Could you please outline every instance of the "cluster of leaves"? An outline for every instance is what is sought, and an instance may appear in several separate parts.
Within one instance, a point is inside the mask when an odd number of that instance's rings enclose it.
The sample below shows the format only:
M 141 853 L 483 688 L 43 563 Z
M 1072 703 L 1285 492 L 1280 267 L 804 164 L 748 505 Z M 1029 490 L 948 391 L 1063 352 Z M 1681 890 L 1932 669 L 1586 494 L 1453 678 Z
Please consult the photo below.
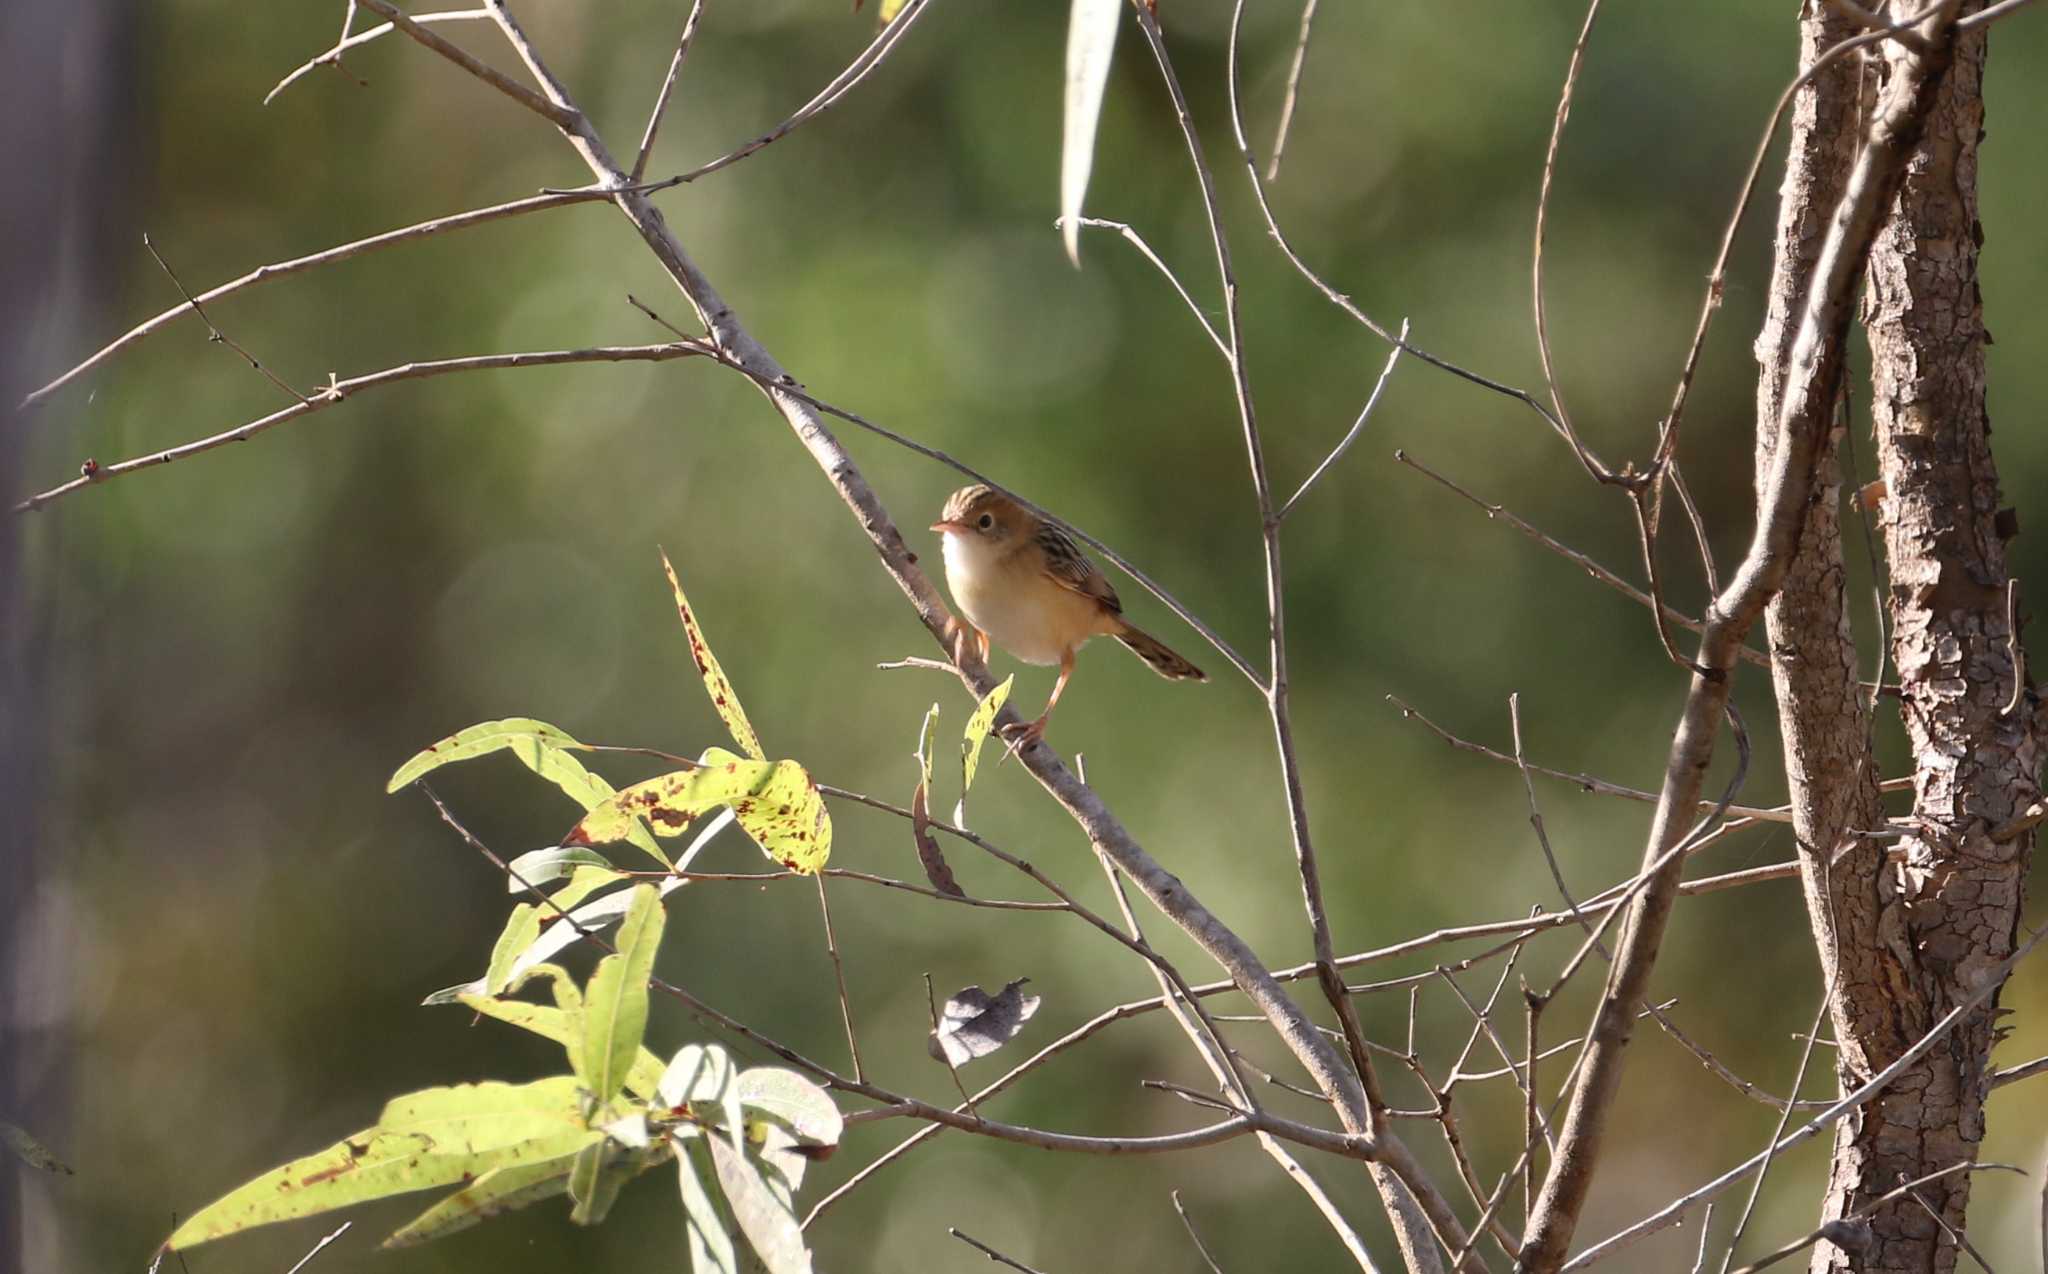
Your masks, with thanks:
M 524 717 L 483 723 L 441 740 L 409 759 L 389 781 L 394 792 L 449 763 L 503 750 L 563 790 L 585 813 L 560 842 L 512 861 L 508 889 L 535 897 L 514 906 L 482 978 L 430 995 L 427 1004 L 457 1004 L 560 1043 L 571 1073 L 523 1084 L 491 1082 L 426 1089 L 391 1100 L 374 1126 L 258 1177 L 192 1216 L 164 1244 L 175 1251 L 259 1226 L 448 1184 L 461 1186 L 386 1239 L 386 1246 L 409 1246 L 465 1228 L 494 1215 L 567 1193 L 578 1224 L 602 1222 L 626 1180 L 676 1160 L 693 1268 L 700 1274 L 738 1270 L 734 1234 L 742 1234 L 771 1274 L 800 1274 L 811 1268 L 792 1202 L 808 1163 L 836 1147 L 844 1121 L 825 1089 L 795 1072 L 770 1066 L 740 1071 L 718 1046 L 685 1045 L 665 1064 L 644 1045 L 653 965 L 666 921 L 662 898 L 687 880 L 672 873 L 658 885 L 634 882 L 595 847 L 629 843 L 668 869 L 682 870 L 719 829 L 735 821 L 773 860 L 800 874 L 822 871 L 831 849 L 831 819 L 815 784 L 798 762 L 768 759 L 664 556 L 679 613 L 706 690 L 741 753 L 714 747 L 676 771 L 617 790 L 573 755 L 591 749 L 555 726 Z M 616 921 L 611 949 L 580 988 L 553 956 Z M 674 863 L 659 843 L 695 827 L 700 834 Z M 538 978 L 550 984 L 552 1005 L 512 997 Z

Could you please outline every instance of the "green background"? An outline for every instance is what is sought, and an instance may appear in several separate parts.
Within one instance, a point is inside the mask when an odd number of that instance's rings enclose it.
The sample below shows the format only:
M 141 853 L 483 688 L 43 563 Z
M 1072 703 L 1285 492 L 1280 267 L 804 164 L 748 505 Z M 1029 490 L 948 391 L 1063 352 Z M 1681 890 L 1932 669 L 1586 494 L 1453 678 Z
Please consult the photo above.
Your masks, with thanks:
M 386 776 L 418 746 L 476 720 L 532 714 L 591 740 L 692 752 L 725 741 L 692 670 L 655 552 L 665 545 L 769 749 L 840 785 L 907 802 L 917 726 L 935 699 L 951 739 L 972 705 L 951 677 L 874 665 L 935 650 L 810 458 L 746 382 L 706 363 L 504 371 L 384 388 L 256 441 L 79 494 L 32 520 L 25 549 L 51 713 L 42 830 L 53 875 L 15 917 L 61 958 L 62 987 L 37 1027 L 70 1109 L 22 1113 L 79 1172 L 27 1182 L 32 1245 L 56 1269 L 139 1269 L 175 1216 L 371 1120 L 385 1096 L 437 1083 L 552 1073 L 559 1050 L 418 998 L 480 972 L 509 902 L 495 872 Z M 1114 544 L 1254 658 L 1265 646 L 1259 531 L 1225 367 L 1157 275 L 1114 237 L 1090 236 L 1077 274 L 1054 233 L 1065 6 L 945 0 L 875 76 L 829 114 L 741 165 L 659 198 L 672 226 L 755 334 L 816 394 L 955 454 Z M 1409 361 L 1361 440 L 1286 526 L 1298 738 L 1340 950 L 1554 903 L 1514 770 L 1448 749 L 1382 701 L 1391 691 L 1463 735 L 1507 747 L 1507 695 L 1518 690 L 1533 759 L 1653 788 L 1683 688 L 1641 610 L 1389 459 L 1397 445 L 1632 577 L 1640 576 L 1626 502 L 1593 486 L 1527 408 Z M 1543 150 L 1579 7 L 1324 4 L 1275 206 L 1301 252 L 1377 317 L 1433 351 L 1517 386 L 1541 384 L 1529 315 L 1529 242 Z M 130 216 L 196 290 L 267 261 L 588 177 L 551 129 L 401 37 L 349 56 L 367 89 L 324 69 L 260 106 L 277 77 L 333 40 L 337 6 L 181 0 L 142 13 Z M 1558 374 L 1586 441 L 1611 459 L 1643 458 L 1670 396 L 1733 191 L 1795 58 L 1791 4 L 1611 5 L 1596 33 L 1558 171 L 1547 269 Z M 1249 1142 L 1164 1161 L 1081 1159 L 947 1135 L 877 1178 L 812 1231 L 831 1271 L 982 1269 L 950 1224 L 1046 1271 L 1198 1268 L 1166 1193 L 1177 1187 L 1225 1269 L 1336 1268 L 1344 1258 L 1307 1203 Z M 585 204 L 379 253 L 223 301 L 214 320 L 299 387 L 417 359 L 662 339 L 626 292 L 681 322 L 688 309 L 616 212 Z M 1147 847 L 1278 966 L 1310 956 L 1267 723 L 1257 694 L 1135 585 L 1119 582 L 1132 616 L 1210 669 L 1211 685 L 1165 684 L 1110 644 L 1088 650 L 1050 733 Z M 946 1102 L 952 1085 L 924 1055 L 926 970 L 944 990 L 1029 975 L 1045 1004 L 1016 1047 L 1033 1047 L 1153 983 L 1137 961 L 1070 918 L 955 908 L 847 882 L 832 891 L 863 1052 L 878 1082 Z M 1290 273 L 1262 231 L 1228 139 L 1222 3 L 1169 0 L 1161 16 L 1221 183 L 1274 485 L 1290 492 L 1350 424 L 1387 351 Z M 2040 222 L 2048 181 L 2030 125 L 2048 111 L 2048 19 L 2026 14 L 1995 30 L 1982 178 L 1992 417 L 2005 491 L 2033 532 L 2048 458 Z M 1703 895 L 1679 908 L 1655 982 L 1687 1032 L 1766 1088 L 1786 1089 L 1820 987 L 1794 884 Z M 696 885 L 672 897 L 661 973 L 828 1065 L 846 1054 L 809 886 Z M 187 321 L 150 339 L 37 415 L 15 494 L 275 410 L 282 395 Z M 874 20 L 826 0 L 712 1 L 650 173 L 696 165 L 781 120 L 858 52 Z M 1776 1118 L 1641 1027 L 1583 1238 L 1600 1237 L 1759 1148 Z M 407 1205 L 367 1209 L 317 1269 L 679 1268 L 685 1261 L 672 1179 L 657 1173 L 591 1233 L 549 1204 L 418 1251 L 372 1256 Z M 1159 76 L 1125 20 L 1087 209 L 1137 226 L 1217 313 L 1205 221 Z M 1726 567 L 1750 533 L 1752 401 L 1776 161 L 1747 224 L 1688 417 L 1683 454 Z M 1169 1021 L 1121 1024 L 993 1104 L 992 1116 L 1076 1132 L 1166 1132 L 1204 1117 L 1138 1081 L 1210 1083 Z M 630 153 L 670 56 L 680 3 L 523 4 L 529 31 L 619 153 Z M 1109 907 L 1086 842 L 1015 765 L 977 783 L 972 825 Z M 447 773 L 440 788 L 481 837 L 507 854 L 554 841 L 573 813 L 554 791 L 503 757 Z M 136 240 L 121 236 L 105 292 L 51 298 L 49 372 L 178 297 Z M 1648 809 L 1542 784 L 1548 830 L 1579 896 L 1628 874 Z M 850 428 L 845 441 L 915 547 L 957 475 Z M 1299 10 L 1263 4 L 1247 19 L 1245 96 L 1257 147 L 1268 151 Z M 1979 1178 L 1972 1237 L 1995 1263 L 2030 1268 L 2037 1180 Z M 1466 1142 L 1489 1184 L 1519 1149 L 1518 1099 L 1497 1079 L 1459 1092 Z M 1745 1252 L 1811 1227 L 1826 1139 L 1784 1158 Z M 907 828 L 841 802 L 836 864 L 915 877 Z M 328 1226 L 310 1221 L 191 1253 L 194 1272 L 285 1269 Z M 2026 1084 L 1993 1097 L 1986 1157 L 2039 1168 L 2048 1136 Z M 1768 684 L 1746 666 L 1737 693 L 1760 744 L 1745 800 L 1782 798 Z M 2048 1051 L 2040 968 L 2017 976 L 2003 1065 Z M 1303 1153 L 1382 1255 L 1392 1249 L 1362 1171 Z M 1471 1023 L 1436 986 L 1421 997 L 1418 1043 L 1440 1075 Z M 912 1128 L 865 1123 L 805 1189 L 811 1200 Z M 1725 841 L 1693 875 L 1788 859 L 1783 828 Z M 1030 883 L 959 846 L 948 851 L 970 891 L 1029 899 Z M 1691 1256 L 1692 1228 L 1644 1244 L 1608 1268 L 1668 1269 Z M 664 1053 L 707 1030 L 658 998 L 649 1041 Z M 1682 542 L 1664 555 L 1674 600 L 1696 611 L 1704 588 Z M 1408 1005 L 1399 994 L 1362 1000 L 1370 1032 L 1398 1044 Z M 1541 983 L 1576 944 L 1561 934 L 1535 945 L 1524 967 Z M 1232 1027 L 1258 1062 L 1300 1079 L 1258 1025 Z M 1152 914 L 1147 929 L 1199 981 L 1214 971 Z M 1545 1021 L 1550 1040 L 1585 1020 L 1589 977 Z M 1868 559 L 1851 529 L 1852 588 L 1868 651 Z M 725 839 L 701 866 L 759 871 L 752 847 Z M 2048 580 L 2038 532 L 2015 542 L 2016 575 Z M 1455 1193 L 1432 1127 L 1401 1130 Z M 465 27 L 460 42 L 510 68 L 489 28 Z M 950 809 L 959 776 L 944 743 L 935 806 Z M 1396 1105 L 1425 1105 L 1419 1085 L 1388 1064 Z M 1026 670 L 1017 702 L 1034 711 L 1052 677 Z M 1462 951 L 1440 948 L 1371 974 L 1411 973 Z M 1313 1103 L 1269 1089 L 1280 1113 L 1314 1119 Z M 1521 1038 L 1512 985 L 1499 1026 Z M 1480 997 L 1499 963 L 1460 978 Z

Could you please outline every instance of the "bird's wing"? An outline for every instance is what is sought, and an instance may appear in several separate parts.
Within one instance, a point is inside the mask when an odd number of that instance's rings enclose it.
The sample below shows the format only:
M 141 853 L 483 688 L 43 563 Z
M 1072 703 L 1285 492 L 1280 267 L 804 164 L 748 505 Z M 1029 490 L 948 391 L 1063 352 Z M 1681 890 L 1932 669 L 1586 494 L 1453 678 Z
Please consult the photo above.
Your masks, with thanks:
M 1043 550 L 1049 577 L 1061 586 L 1098 601 L 1111 613 L 1121 613 L 1121 602 L 1113 586 L 1100 569 L 1086 557 L 1068 533 L 1050 523 L 1042 523 L 1034 536 L 1035 543 Z

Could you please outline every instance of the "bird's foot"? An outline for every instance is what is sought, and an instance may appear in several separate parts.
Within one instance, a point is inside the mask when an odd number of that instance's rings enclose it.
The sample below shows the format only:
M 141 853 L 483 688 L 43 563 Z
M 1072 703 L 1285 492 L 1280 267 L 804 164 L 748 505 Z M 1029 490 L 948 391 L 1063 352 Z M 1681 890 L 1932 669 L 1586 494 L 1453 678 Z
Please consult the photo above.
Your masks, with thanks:
M 1034 721 L 1016 724 L 1003 729 L 1001 733 L 1007 744 L 1003 761 L 1019 754 L 1027 747 L 1043 742 L 1046 725 L 1046 717 L 1042 716 Z

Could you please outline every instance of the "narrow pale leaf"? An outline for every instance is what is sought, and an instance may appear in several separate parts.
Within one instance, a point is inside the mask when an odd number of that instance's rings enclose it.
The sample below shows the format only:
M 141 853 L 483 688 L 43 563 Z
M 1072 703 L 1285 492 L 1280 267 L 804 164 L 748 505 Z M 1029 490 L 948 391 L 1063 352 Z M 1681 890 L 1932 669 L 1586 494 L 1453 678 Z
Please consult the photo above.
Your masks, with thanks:
M 681 1200 L 684 1208 L 692 1274 L 737 1274 L 739 1266 L 729 1224 L 720 1207 L 717 1180 L 705 1137 L 678 1143 L 677 1157 Z
M 589 848 L 578 847 L 550 846 L 520 855 L 511 861 L 507 882 L 507 891 L 516 894 L 525 891 L 527 887 L 548 884 L 569 875 L 578 867 L 585 866 L 609 870 L 613 865 L 604 856 Z
M 714 706 L 740 750 L 753 760 L 764 761 L 766 756 L 733 688 L 709 646 L 683 592 L 675 571 L 664 551 L 662 560 L 695 662 Z
M 688 1044 L 678 1050 L 662 1073 L 656 1091 L 657 1098 L 662 1105 L 671 1109 L 693 1103 L 715 1104 L 721 1107 L 736 1078 L 735 1069 L 726 1051 L 721 1046 Z
M 494 946 L 481 989 L 486 993 L 494 993 L 504 988 L 512 978 L 514 962 L 529 948 L 540 933 L 541 918 L 536 904 L 523 902 L 515 905 Z
M 962 745 L 963 771 L 962 800 L 975 779 L 980 751 L 992 728 L 995 719 L 1009 697 L 1014 681 L 1014 673 L 990 691 L 980 702 L 966 724 Z
M 1062 154 L 1060 213 L 1066 250 L 1071 262 L 1078 268 L 1079 222 L 1093 163 L 1101 106 L 1112 61 L 1114 44 L 1124 0 L 1072 0 L 1067 49 Z
M 636 1156 L 618 1149 L 605 1140 L 584 1148 L 575 1158 L 568 1183 L 568 1190 L 573 1203 L 571 1221 L 579 1225 L 592 1226 L 602 1223 L 626 1181 L 637 1174 Z
M 665 913 L 655 886 L 643 884 L 632 889 L 632 904 L 615 940 L 616 953 L 606 957 L 592 974 L 585 992 L 585 1033 L 582 1065 L 578 1069 L 600 1104 L 609 1102 L 620 1091 L 642 1043 L 648 1014 L 649 981 L 665 923 Z
M 378 1126 L 263 1174 L 191 1216 L 166 1242 L 167 1249 L 179 1250 L 262 1225 L 309 1216 L 402 1193 L 472 1180 L 496 1167 L 561 1158 L 602 1136 L 584 1127 L 575 1079 L 565 1076 L 526 1085 L 486 1084 L 427 1090 L 391 1101 Z
M 538 960 L 527 959 L 542 934 L 542 922 L 565 911 L 580 918 L 580 913 L 574 909 L 594 892 L 626 877 L 608 867 L 579 866 L 574 868 L 567 883 L 550 896 L 550 906 L 543 907 L 536 903 L 517 903 L 494 947 L 490 964 L 481 982 L 462 989 L 474 989 L 487 994 L 498 994 L 520 979 Z
M 723 1194 L 739 1228 L 770 1274 L 811 1274 L 811 1257 L 794 1211 L 770 1187 L 754 1162 L 719 1138 L 707 1138 L 700 1142 L 709 1150 Z

